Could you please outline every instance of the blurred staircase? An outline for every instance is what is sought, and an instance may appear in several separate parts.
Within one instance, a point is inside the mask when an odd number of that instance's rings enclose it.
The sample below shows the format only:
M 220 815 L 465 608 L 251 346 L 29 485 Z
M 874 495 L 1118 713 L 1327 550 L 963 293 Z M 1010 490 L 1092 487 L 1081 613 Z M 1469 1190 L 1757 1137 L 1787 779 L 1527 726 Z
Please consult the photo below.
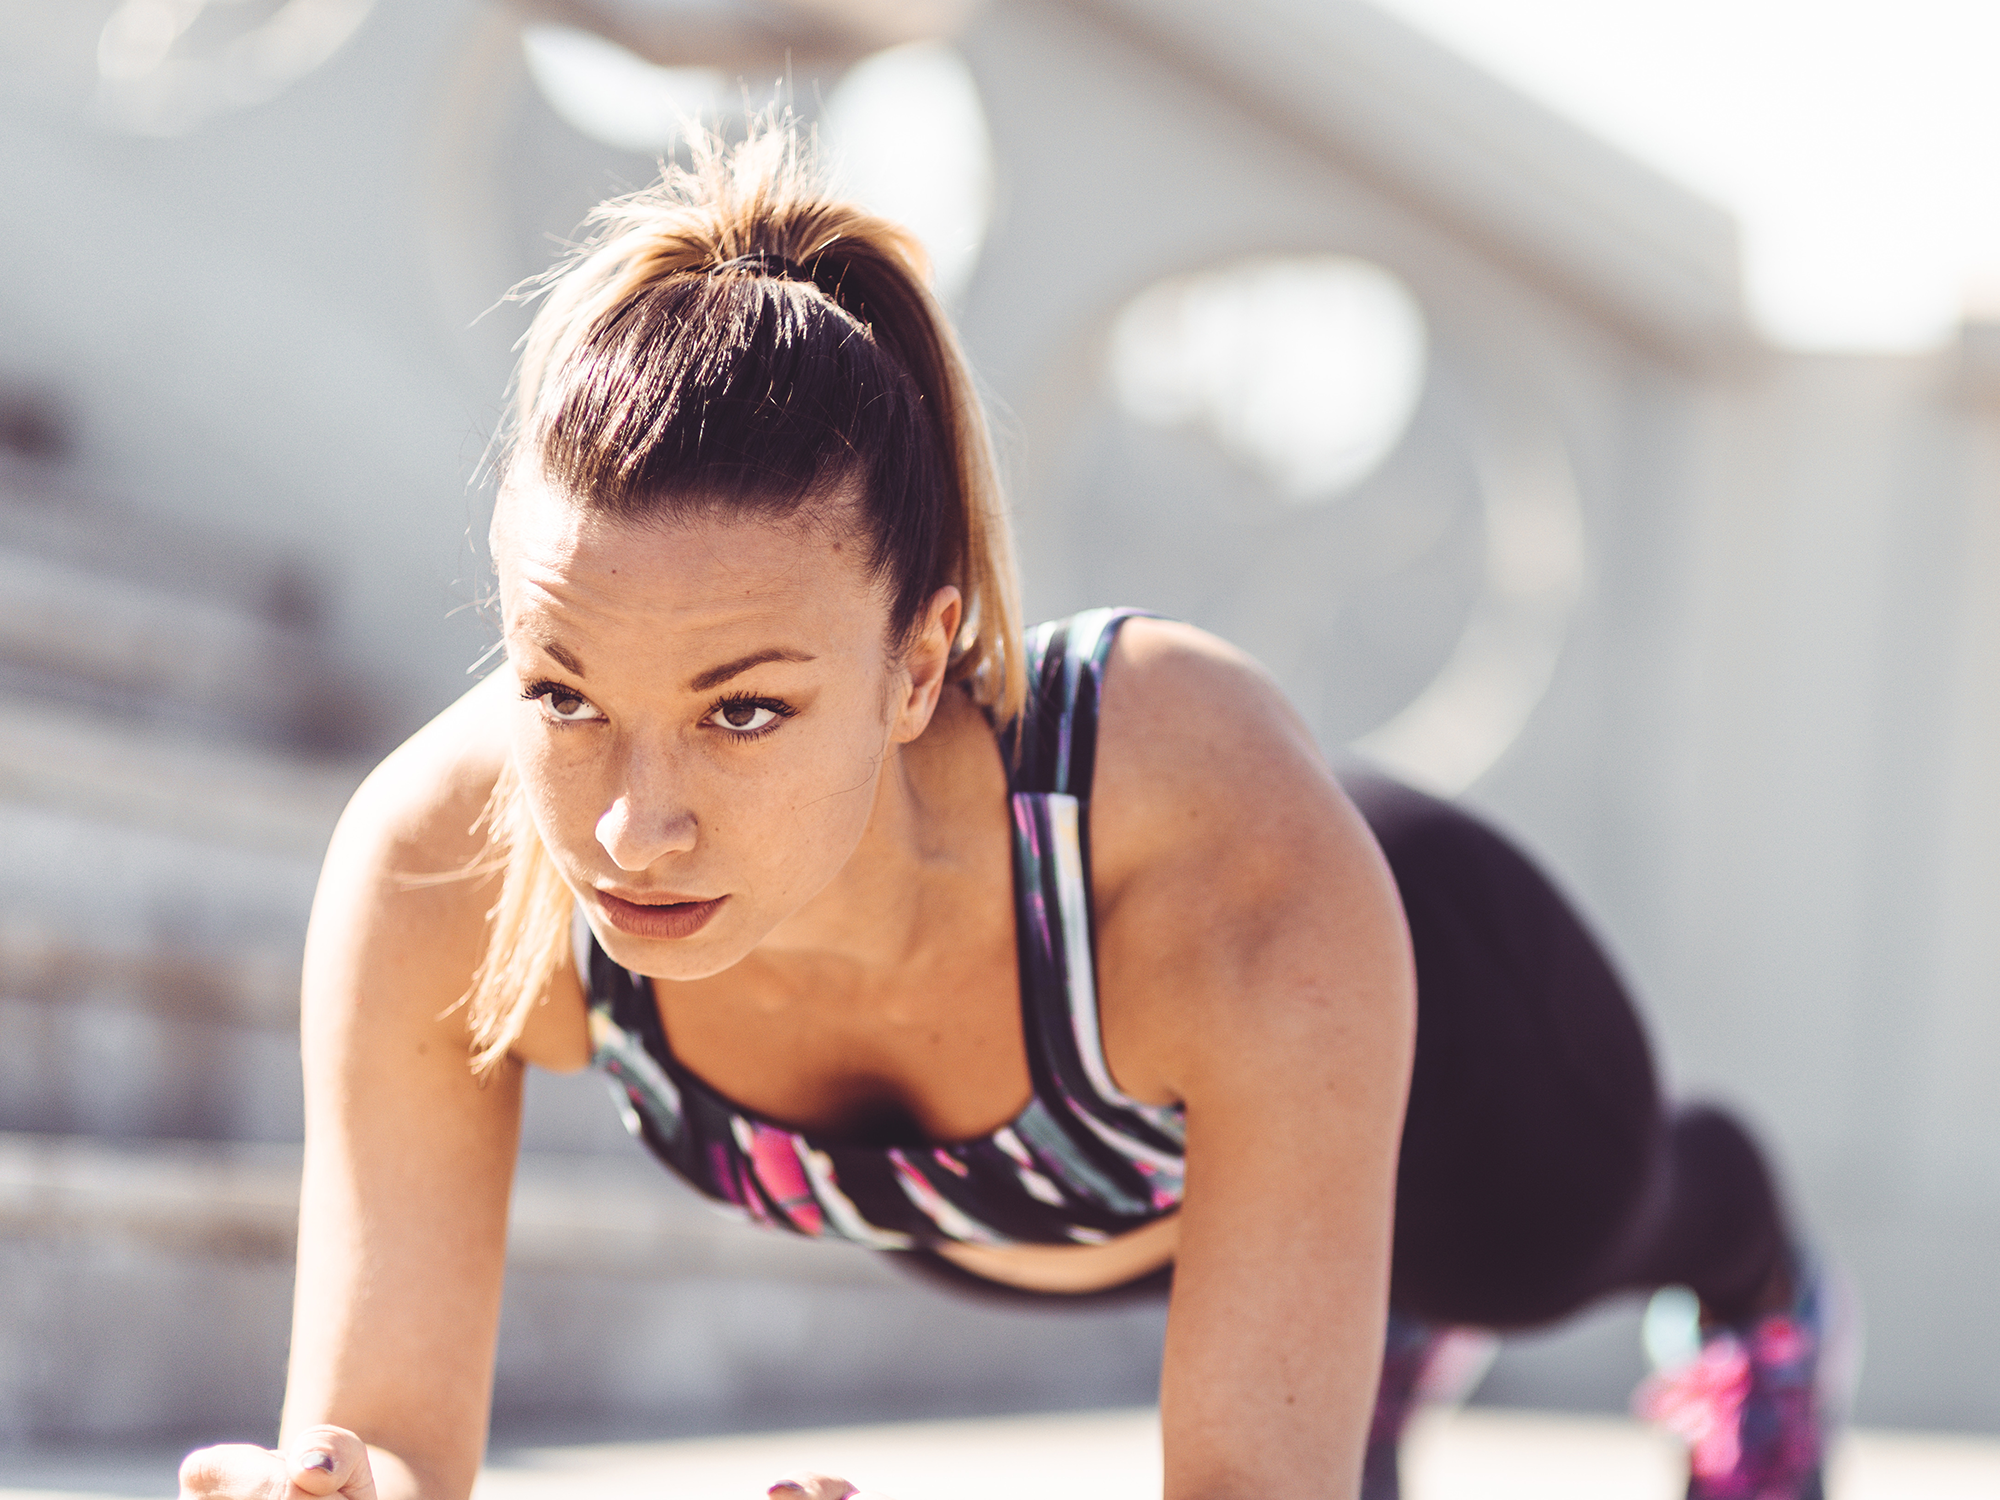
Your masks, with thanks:
M 0 715 L 0 1035 L 0 1129 L 110 1137 L 285 1141 L 299 1133 L 295 1027 L 299 948 L 318 860 L 339 809 L 360 775 L 353 753 L 367 737 L 353 698 L 321 646 L 308 582 L 292 567 L 231 542 L 106 505 L 71 490 L 54 467 L 17 460 L 0 467 L 0 693 L 16 710 Z
M 300 1117 L 296 1016 L 300 949 L 318 860 L 341 806 L 365 767 L 355 755 L 374 729 L 323 647 L 309 580 L 293 566 L 234 541 L 114 506 L 79 490 L 57 463 L 0 457 L 0 743 L 0 1441 L 68 1431 L 143 1432 L 271 1401 L 274 1356 L 281 1359 Z

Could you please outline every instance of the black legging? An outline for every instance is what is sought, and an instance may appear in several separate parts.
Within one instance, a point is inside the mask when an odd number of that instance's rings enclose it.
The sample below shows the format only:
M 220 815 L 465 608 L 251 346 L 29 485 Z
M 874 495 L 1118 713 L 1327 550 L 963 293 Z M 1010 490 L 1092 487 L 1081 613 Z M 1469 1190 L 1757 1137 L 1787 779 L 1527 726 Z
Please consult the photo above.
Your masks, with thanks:
M 1547 878 L 1500 835 L 1453 806 L 1375 776 L 1342 778 L 1384 850 L 1408 915 L 1417 972 L 1419 1036 L 1398 1176 L 1391 1301 L 1428 1321 L 1510 1328 L 1551 1322 L 1614 1290 L 1684 1283 L 1725 1320 L 1746 1316 L 1786 1255 L 1787 1234 L 1774 1186 L 1756 1146 L 1731 1117 L 1709 1107 L 1664 1111 L 1643 1027 L 1606 956 Z
M 1369 774 L 1341 778 L 1385 852 L 1407 914 L 1415 959 L 1419 1016 L 1415 1063 L 1398 1176 L 1390 1302 L 1406 1313 L 1437 1323 L 1516 1329 L 1554 1321 L 1615 1290 L 1673 1284 L 1689 1285 L 1715 1314 L 1732 1321 L 1747 1316 L 1783 1261 L 1788 1239 L 1773 1182 L 1754 1143 L 1732 1118 L 1710 1107 L 1664 1111 L 1643 1028 L 1605 955 L 1548 879 L 1502 837 L 1456 807 Z M 1064 1300 L 987 1283 L 932 1254 L 894 1256 L 910 1272 L 976 1294 L 1018 1302 Z M 1087 1298 L 1158 1296 L 1170 1279 L 1159 1273 Z

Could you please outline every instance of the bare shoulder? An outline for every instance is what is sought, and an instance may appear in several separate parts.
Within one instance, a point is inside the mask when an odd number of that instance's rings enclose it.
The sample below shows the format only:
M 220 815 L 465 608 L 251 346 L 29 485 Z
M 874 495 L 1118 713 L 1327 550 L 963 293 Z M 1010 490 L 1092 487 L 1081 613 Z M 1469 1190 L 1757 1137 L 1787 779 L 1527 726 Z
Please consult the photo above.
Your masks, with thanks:
M 1342 791 L 1309 731 L 1267 674 L 1244 653 L 1191 625 L 1140 619 L 1123 627 L 1106 674 L 1090 812 L 1093 887 L 1106 1044 L 1127 1088 L 1146 1096 L 1186 1095 L 1191 1059 L 1216 1055 L 1215 1040 L 1227 1036 L 1231 1053 L 1249 1056 L 1256 1034 L 1279 1051 L 1300 1041 L 1300 1027 L 1351 1030 L 1355 1006 L 1381 1010 L 1380 1044 L 1393 1051 L 1407 999 L 1407 942 L 1394 886 L 1367 826 Z
M 496 676 L 471 689 L 392 752 L 368 776 L 349 803 L 335 835 L 335 846 L 343 855 L 373 862 L 392 861 L 400 874 L 437 873 L 460 867 L 477 857 L 481 838 L 473 829 L 499 775 L 505 756 L 503 709 L 506 684 Z
M 1287 848 L 1324 859 L 1325 841 L 1368 844 L 1311 734 L 1270 677 L 1245 653 L 1205 631 L 1186 624 L 1141 618 L 1126 623 L 1113 649 L 1107 672 L 1092 793 L 1093 865 L 1096 878 L 1115 886 L 1121 878 L 1192 851 L 1256 853 L 1250 865 L 1281 877 Z
M 505 760 L 505 684 L 490 679 L 461 698 L 389 755 L 362 783 L 340 819 L 324 861 L 308 935 L 304 1001 L 306 1026 L 364 1031 L 377 1037 L 414 1036 L 455 1046 L 465 1037 L 463 1013 L 438 1020 L 466 990 L 484 947 L 487 914 L 497 894 L 497 878 L 479 868 L 486 841 L 477 824 Z

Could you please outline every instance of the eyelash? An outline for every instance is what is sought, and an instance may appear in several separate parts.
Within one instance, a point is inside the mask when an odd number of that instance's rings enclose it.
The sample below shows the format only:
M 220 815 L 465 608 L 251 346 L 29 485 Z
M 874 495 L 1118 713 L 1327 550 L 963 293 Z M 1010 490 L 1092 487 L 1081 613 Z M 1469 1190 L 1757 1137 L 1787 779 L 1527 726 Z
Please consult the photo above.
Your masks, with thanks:
M 772 722 L 754 730 L 724 728 L 722 732 L 737 741 L 757 740 L 774 731 L 797 712 L 795 708 L 779 700 L 744 694 L 734 694 L 717 700 L 704 716 L 703 723 L 710 722 L 725 709 L 739 706 L 766 710 L 775 715 Z
M 553 695 L 575 699 L 584 703 L 591 702 L 586 696 L 558 682 L 544 679 L 531 683 L 523 689 L 521 696 L 524 701 L 533 702 Z M 559 725 L 588 722 L 590 720 L 565 720 L 549 715 L 549 721 Z
M 775 716 L 772 722 L 755 730 L 723 729 L 723 733 L 733 740 L 748 741 L 759 739 L 772 732 L 798 711 L 780 700 L 746 694 L 732 694 L 716 700 L 702 717 L 707 724 L 725 709 L 740 706 L 769 711 Z M 532 702 L 554 695 L 573 698 L 588 704 L 588 698 L 563 684 L 545 679 L 530 683 L 521 693 L 522 700 Z M 551 716 L 550 721 L 561 727 L 593 721 L 589 720 L 565 720 Z

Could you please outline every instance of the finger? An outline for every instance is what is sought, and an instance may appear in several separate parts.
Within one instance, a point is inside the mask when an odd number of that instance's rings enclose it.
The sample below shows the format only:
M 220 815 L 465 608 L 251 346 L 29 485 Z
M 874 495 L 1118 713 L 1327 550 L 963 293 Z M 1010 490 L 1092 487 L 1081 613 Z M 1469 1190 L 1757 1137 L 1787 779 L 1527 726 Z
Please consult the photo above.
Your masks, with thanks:
M 771 1500 L 845 1500 L 858 1494 L 856 1488 L 846 1480 L 813 1471 L 797 1470 L 780 1479 L 766 1491 Z
M 230 1444 L 210 1447 L 189 1452 L 180 1465 L 178 1483 L 181 1500 L 255 1500 L 282 1495 L 286 1486 L 284 1464 L 277 1452 L 252 1445 Z
M 375 1490 L 367 1449 L 360 1438 L 348 1430 L 331 1426 L 319 1426 L 305 1430 L 294 1437 L 285 1450 L 286 1469 L 292 1496 L 322 1497 L 339 1494 L 349 1500 L 374 1500 Z

